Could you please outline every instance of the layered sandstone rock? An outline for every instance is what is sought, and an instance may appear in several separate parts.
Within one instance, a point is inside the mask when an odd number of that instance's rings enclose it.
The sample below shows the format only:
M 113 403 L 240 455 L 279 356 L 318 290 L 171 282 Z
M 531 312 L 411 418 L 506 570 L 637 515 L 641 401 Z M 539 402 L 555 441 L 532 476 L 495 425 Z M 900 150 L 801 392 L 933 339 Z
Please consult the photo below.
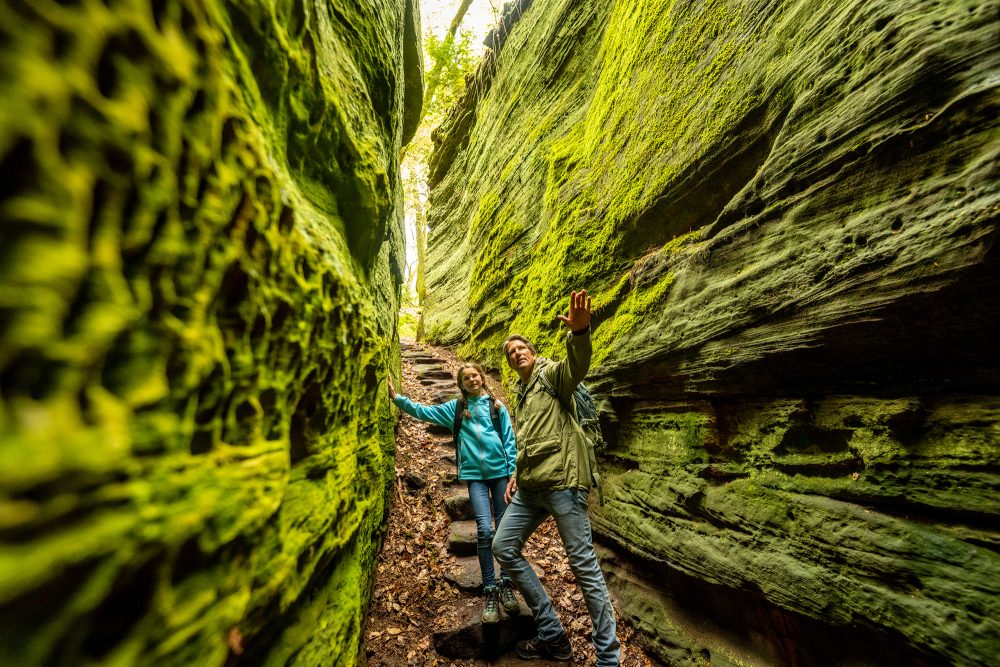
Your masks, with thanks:
M 1000 652 L 1000 346 L 1000 281 L 998 277 L 1000 4 L 989 2 L 750 0 L 623 2 L 537 0 L 516 25 L 497 57 L 483 65 L 463 104 L 437 132 L 424 331 L 435 341 L 461 345 L 464 355 L 502 367 L 497 345 L 512 330 L 530 336 L 547 356 L 562 356 L 558 320 L 570 289 L 585 287 L 595 296 L 595 363 L 588 380 L 600 401 L 611 447 L 601 455 L 607 503 L 593 512 L 622 612 L 636 623 L 652 651 L 672 665 L 735 660 L 758 664 L 989 664 Z
M 398 153 L 420 114 L 419 15 L 410 1 L 205 2 L 186 0 L 71 2 L 10 0 L 0 4 L 0 314 L 0 664 L 147 664 L 214 665 L 242 659 L 249 664 L 352 664 L 357 655 L 392 467 L 392 415 L 379 387 L 387 365 L 399 364 L 395 333 L 402 246 Z

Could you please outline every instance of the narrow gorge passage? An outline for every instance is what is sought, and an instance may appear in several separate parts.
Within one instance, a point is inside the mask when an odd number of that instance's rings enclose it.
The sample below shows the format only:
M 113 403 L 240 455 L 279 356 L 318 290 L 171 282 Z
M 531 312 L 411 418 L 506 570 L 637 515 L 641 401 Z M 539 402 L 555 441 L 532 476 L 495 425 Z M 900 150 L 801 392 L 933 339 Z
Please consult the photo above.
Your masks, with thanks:
M 1000 150 L 1000 0 L 448 0 L 450 17 L 492 1 L 490 50 L 459 21 L 443 41 L 424 0 L 0 0 L 0 665 L 154 667 L 482 665 L 484 648 L 474 563 L 457 554 L 463 487 L 455 484 L 449 440 L 400 415 L 386 395 L 387 376 L 422 401 L 454 397 L 455 354 L 507 373 L 501 342 L 516 331 L 552 360 L 567 354 L 558 316 L 571 289 L 593 296 L 592 357 L 586 377 L 607 446 L 596 451 L 605 502 L 590 504 L 590 523 L 616 611 L 626 664 L 665 667 L 976 667 L 1000 664 Z M 587 617 L 549 526 L 530 547 L 571 636 L 575 662 L 591 663 Z M 411 214 L 424 238 L 415 281 L 406 248 Z M 420 344 L 400 349 L 403 329 L 420 332 Z
M 394 491 L 388 514 L 387 534 L 380 555 L 364 638 L 368 667 L 393 667 L 401 665 L 454 665 L 458 667 L 479 667 L 485 665 L 567 665 L 559 662 L 519 660 L 513 653 L 513 641 L 532 637 L 536 631 L 529 611 L 521 598 L 521 616 L 512 618 L 503 613 L 497 626 L 482 625 L 482 579 L 476 554 L 476 532 L 465 483 L 456 481 L 455 458 L 451 435 L 445 430 L 401 414 L 395 435 L 397 444 Z M 571 664 L 594 665 L 594 651 L 587 638 L 592 627 L 583 600 L 570 569 L 551 518 L 530 539 L 524 551 L 541 578 L 569 632 L 575 653 Z M 445 402 L 459 395 L 454 374 L 460 362 L 449 349 L 404 340 L 402 347 L 402 382 L 398 392 L 426 404 Z M 647 667 L 652 664 L 632 639 L 632 630 L 623 624 L 619 626 L 623 667 Z M 493 394 L 505 401 L 502 387 L 495 377 L 487 380 Z

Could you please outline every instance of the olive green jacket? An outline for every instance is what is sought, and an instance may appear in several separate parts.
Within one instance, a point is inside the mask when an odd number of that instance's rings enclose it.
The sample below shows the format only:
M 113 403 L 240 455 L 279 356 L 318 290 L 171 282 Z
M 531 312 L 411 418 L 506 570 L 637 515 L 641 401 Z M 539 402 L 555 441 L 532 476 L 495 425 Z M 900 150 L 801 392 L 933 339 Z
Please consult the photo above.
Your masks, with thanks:
M 564 404 L 575 410 L 573 391 L 588 373 L 592 352 L 590 331 L 579 334 L 567 333 L 567 357 L 559 362 L 538 358 L 528 382 L 516 381 L 514 408 L 517 435 L 516 476 L 518 487 L 528 490 L 555 490 L 571 488 L 588 489 L 597 484 L 595 453 L 593 447 L 571 414 L 562 408 L 559 401 L 545 390 L 537 376 L 543 373 L 551 386 L 561 395 Z

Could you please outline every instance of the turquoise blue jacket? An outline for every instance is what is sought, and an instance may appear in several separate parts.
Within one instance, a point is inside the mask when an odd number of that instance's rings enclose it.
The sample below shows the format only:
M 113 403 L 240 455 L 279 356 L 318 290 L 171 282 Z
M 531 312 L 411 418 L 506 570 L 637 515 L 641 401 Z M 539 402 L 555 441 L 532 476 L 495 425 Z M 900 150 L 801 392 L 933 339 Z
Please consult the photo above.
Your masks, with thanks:
M 507 409 L 501 404 L 498 413 L 502 433 L 497 434 L 490 417 L 489 396 L 475 397 L 470 396 L 467 400 L 467 408 L 471 416 L 462 420 L 457 456 L 459 480 L 487 480 L 512 476 L 516 465 L 516 451 L 514 434 Z M 400 410 L 418 419 L 453 429 L 457 399 L 442 404 L 429 406 L 415 402 L 406 397 L 397 395 L 393 402 Z

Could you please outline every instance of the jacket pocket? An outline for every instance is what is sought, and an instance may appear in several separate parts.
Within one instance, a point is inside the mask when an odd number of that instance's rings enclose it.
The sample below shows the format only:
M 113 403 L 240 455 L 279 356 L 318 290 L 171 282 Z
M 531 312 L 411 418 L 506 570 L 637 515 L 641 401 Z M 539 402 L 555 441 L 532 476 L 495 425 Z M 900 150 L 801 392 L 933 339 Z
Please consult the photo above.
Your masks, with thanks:
M 561 439 L 557 436 L 526 443 L 523 452 L 523 462 L 519 460 L 518 483 L 528 486 L 537 486 L 555 484 L 562 482 L 564 474 L 564 459 L 561 443 Z

